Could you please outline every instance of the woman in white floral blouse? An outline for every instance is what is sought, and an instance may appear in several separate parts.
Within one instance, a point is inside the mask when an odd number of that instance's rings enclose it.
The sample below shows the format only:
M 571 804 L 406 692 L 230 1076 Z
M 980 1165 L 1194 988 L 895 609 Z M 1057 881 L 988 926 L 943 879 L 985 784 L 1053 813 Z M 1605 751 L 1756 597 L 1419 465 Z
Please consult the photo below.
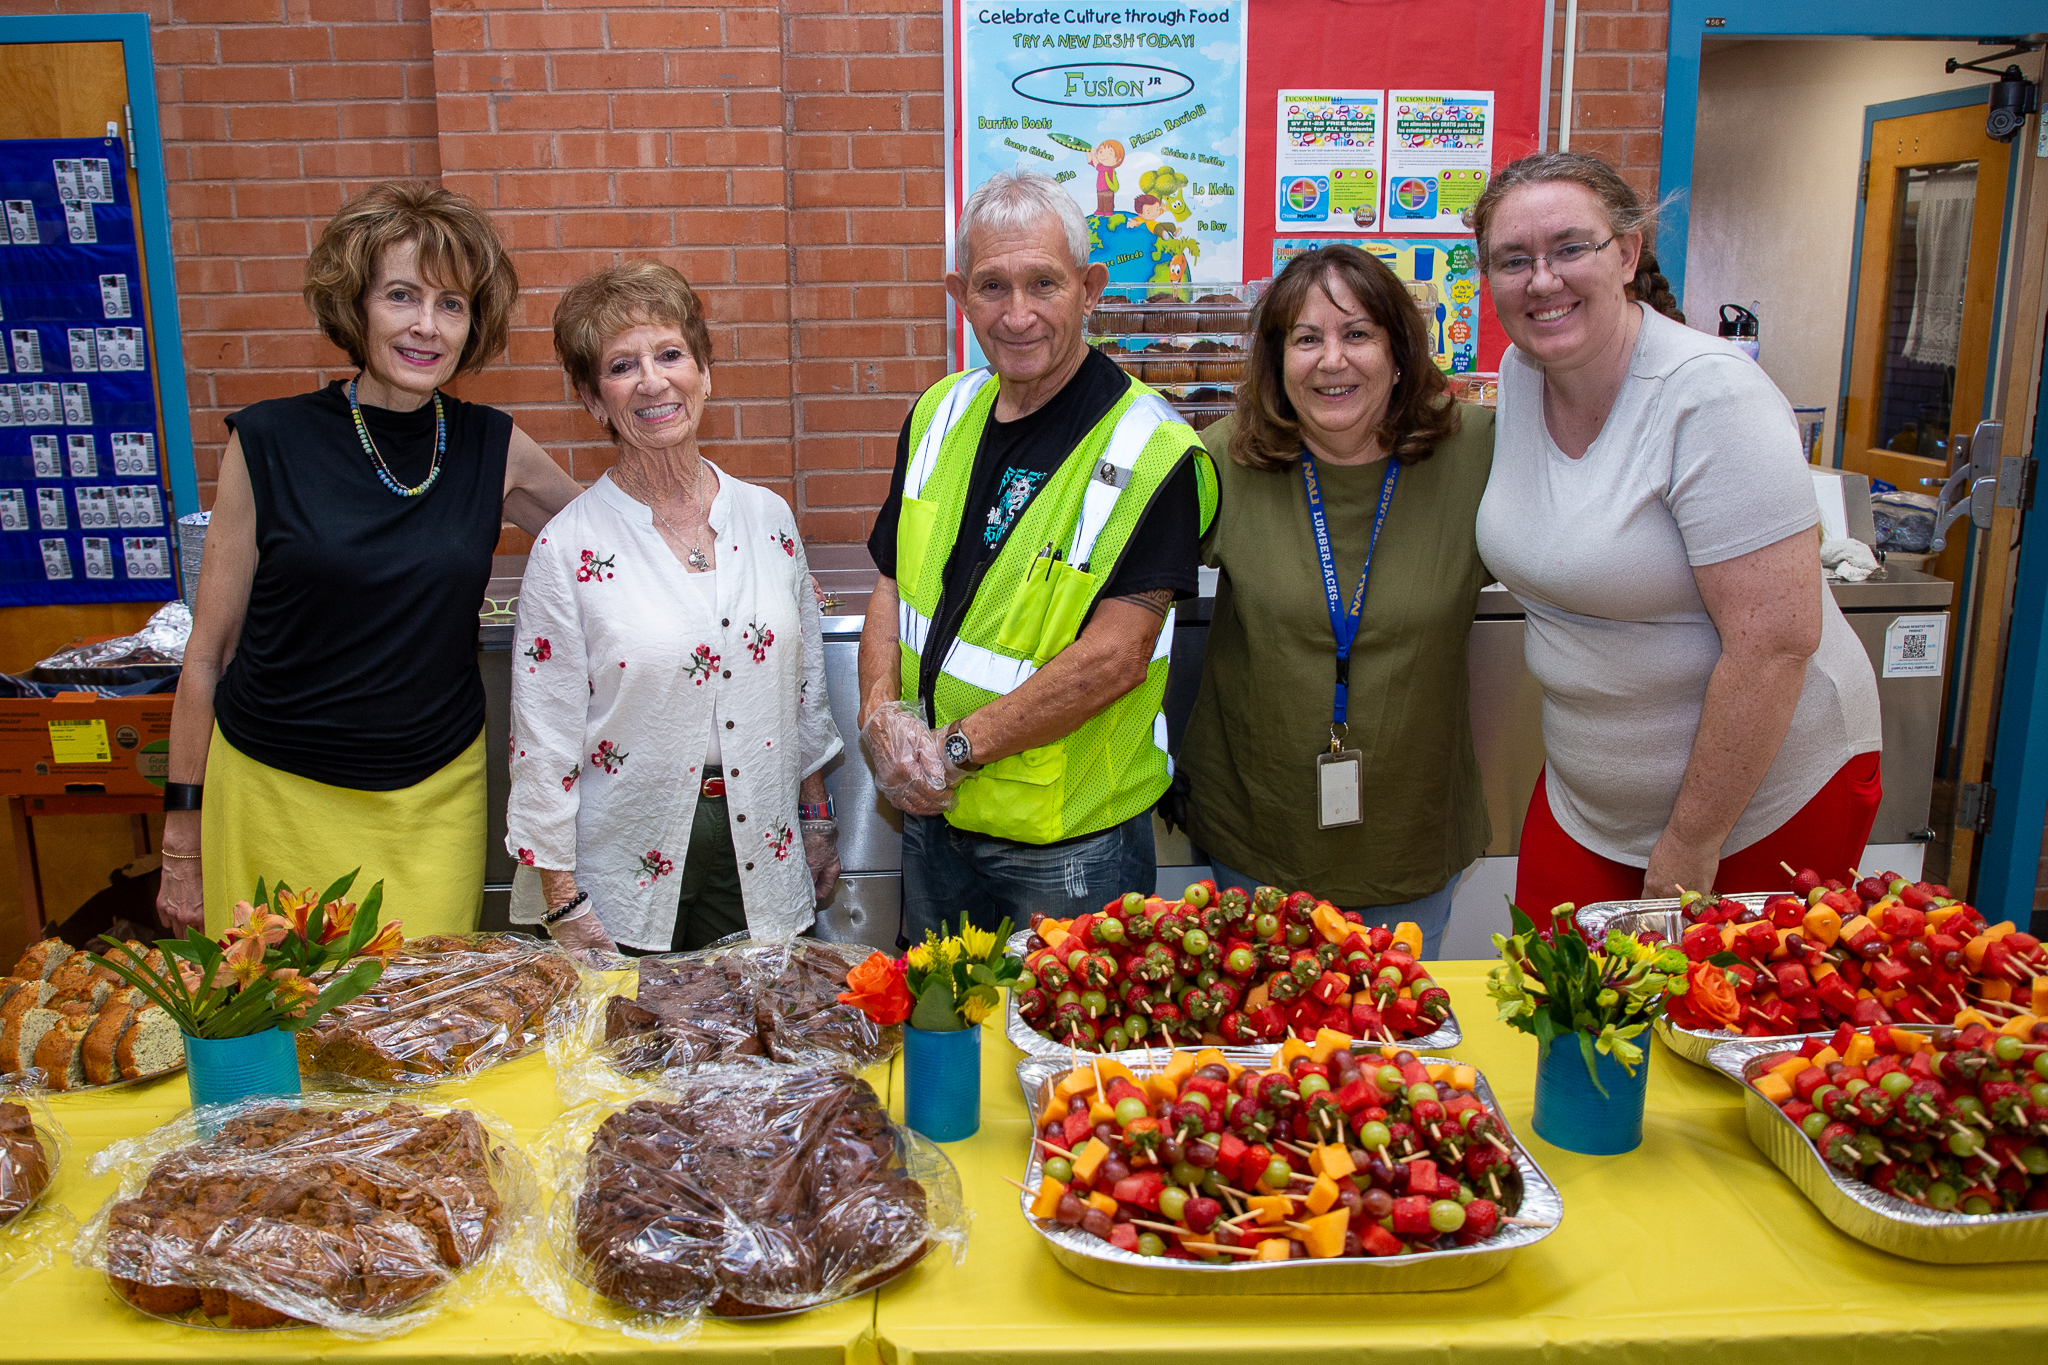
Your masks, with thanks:
M 698 439 L 711 389 L 708 334 L 696 293 L 676 270 L 640 260 L 606 268 L 570 289 L 554 314 L 554 346 L 577 395 L 620 447 L 614 467 L 549 523 L 533 546 L 520 596 L 515 630 L 508 849 L 539 872 L 548 932 L 571 947 L 685 952 L 742 929 L 759 938 L 789 938 L 806 929 L 839 877 L 835 835 L 821 769 L 842 747 L 827 700 L 819 613 L 791 510 L 779 496 L 727 475 L 699 455 Z

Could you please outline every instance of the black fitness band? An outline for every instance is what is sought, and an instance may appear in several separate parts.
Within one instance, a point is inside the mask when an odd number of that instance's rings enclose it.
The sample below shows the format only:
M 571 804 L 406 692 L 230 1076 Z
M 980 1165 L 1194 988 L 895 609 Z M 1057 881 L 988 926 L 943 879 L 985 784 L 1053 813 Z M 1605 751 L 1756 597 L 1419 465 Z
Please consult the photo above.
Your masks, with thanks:
M 166 781 L 164 789 L 163 809 L 167 812 L 198 811 L 202 809 L 203 784 Z

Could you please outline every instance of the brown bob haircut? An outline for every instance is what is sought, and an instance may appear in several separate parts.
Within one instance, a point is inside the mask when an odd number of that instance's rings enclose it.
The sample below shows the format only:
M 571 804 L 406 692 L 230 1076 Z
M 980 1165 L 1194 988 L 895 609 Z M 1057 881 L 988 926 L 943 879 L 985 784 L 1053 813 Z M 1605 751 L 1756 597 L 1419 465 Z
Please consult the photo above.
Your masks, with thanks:
M 425 183 L 392 182 L 374 186 L 346 204 L 325 227 L 307 262 L 303 296 L 325 335 L 362 368 L 366 354 L 365 296 L 374 283 L 380 257 L 387 248 L 410 243 L 417 247 L 419 267 L 430 283 L 462 293 L 470 301 L 470 329 L 455 373 L 476 373 L 505 348 L 519 284 L 512 262 L 488 217 L 474 201 L 455 192 Z
M 701 301 L 685 277 L 671 266 L 645 259 L 623 262 L 602 269 L 578 282 L 563 295 L 553 315 L 554 351 L 577 394 L 595 394 L 599 387 L 598 370 L 604 349 L 612 339 L 638 325 L 665 324 L 677 327 L 700 370 L 710 368 L 710 341 Z
M 1390 392 L 1387 411 L 1376 436 L 1398 462 L 1409 465 L 1427 458 L 1460 428 L 1456 403 L 1448 399 L 1448 383 L 1435 361 L 1418 308 L 1402 282 L 1383 262 L 1353 246 L 1335 243 L 1301 255 L 1289 263 L 1258 303 L 1251 352 L 1238 393 L 1237 420 L 1230 444 L 1230 457 L 1241 466 L 1273 472 L 1291 467 L 1304 447 L 1296 411 L 1284 388 L 1284 362 L 1288 336 L 1317 289 L 1329 297 L 1332 283 L 1341 283 L 1364 307 L 1370 320 L 1386 332 L 1392 360 L 1400 377 Z

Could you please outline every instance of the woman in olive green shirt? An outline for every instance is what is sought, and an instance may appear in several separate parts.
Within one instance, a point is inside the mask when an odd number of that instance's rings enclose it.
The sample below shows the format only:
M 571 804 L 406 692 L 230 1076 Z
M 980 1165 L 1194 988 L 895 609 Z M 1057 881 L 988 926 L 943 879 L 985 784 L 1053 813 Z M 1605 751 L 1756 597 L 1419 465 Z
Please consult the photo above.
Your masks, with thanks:
M 1467 646 L 1479 591 L 1489 580 L 1474 543 L 1474 517 L 1490 471 L 1494 414 L 1452 401 L 1407 288 L 1381 262 L 1351 246 L 1331 245 L 1293 260 L 1263 299 L 1236 414 L 1203 433 L 1221 481 L 1218 514 L 1204 542 L 1204 561 L 1222 570 L 1201 687 L 1179 759 L 1190 775 L 1190 835 L 1210 856 L 1218 884 L 1308 890 L 1375 923 L 1418 922 L 1429 958 L 1438 954 L 1457 875 L 1482 852 L 1491 836 L 1469 724 Z M 1355 601 L 1377 520 L 1379 529 L 1349 662 L 1346 726 L 1333 726 L 1339 629 Z M 1334 623 L 1303 464 L 1309 464 L 1324 512 L 1340 621 Z M 1341 800 L 1356 791 L 1360 822 L 1320 828 L 1326 786 Z M 1335 734 L 1360 765 L 1318 768 Z

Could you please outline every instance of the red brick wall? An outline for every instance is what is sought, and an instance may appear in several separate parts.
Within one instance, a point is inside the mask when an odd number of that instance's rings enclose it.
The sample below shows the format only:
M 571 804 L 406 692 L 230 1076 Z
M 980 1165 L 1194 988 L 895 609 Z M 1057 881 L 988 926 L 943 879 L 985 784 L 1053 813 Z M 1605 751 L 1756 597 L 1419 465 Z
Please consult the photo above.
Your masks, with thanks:
M 595 0 L 150 0 L 189 388 L 203 497 L 210 500 L 227 411 L 346 372 L 343 357 L 314 333 L 298 294 L 303 258 L 321 224 L 348 195 L 383 178 L 436 177 L 491 207 L 516 254 L 525 288 L 507 358 L 460 391 L 505 406 L 581 480 L 596 477 L 611 457 L 596 427 L 569 398 L 552 356 L 547 323 L 560 290 L 599 263 L 646 254 L 674 263 L 702 288 L 713 323 L 715 400 L 707 421 L 709 455 L 790 498 L 811 538 L 858 540 L 885 492 L 896 433 L 911 397 L 943 371 L 943 117 L 940 0 L 802 0 L 621 4 Z M 1574 146 L 1614 158 L 1645 191 L 1654 191 L 1663 87 L 1665 0 L 1594 0 L 1581 10 Z M 9 13 L 135 9 L 133 0 L 14 0 Z
M 1668 35 L 1668 0 L 1588 0 L 1578 10 L 1579 33 L 1574 72 L 1572 149 L 1597 155 L 1618 167 L 1640 194 L 1654 195 L 1657 190 Z M 1557 148 L 1563 97 L 1564 5 L 1557 7 L 1551 79 L 1550 147 Z

